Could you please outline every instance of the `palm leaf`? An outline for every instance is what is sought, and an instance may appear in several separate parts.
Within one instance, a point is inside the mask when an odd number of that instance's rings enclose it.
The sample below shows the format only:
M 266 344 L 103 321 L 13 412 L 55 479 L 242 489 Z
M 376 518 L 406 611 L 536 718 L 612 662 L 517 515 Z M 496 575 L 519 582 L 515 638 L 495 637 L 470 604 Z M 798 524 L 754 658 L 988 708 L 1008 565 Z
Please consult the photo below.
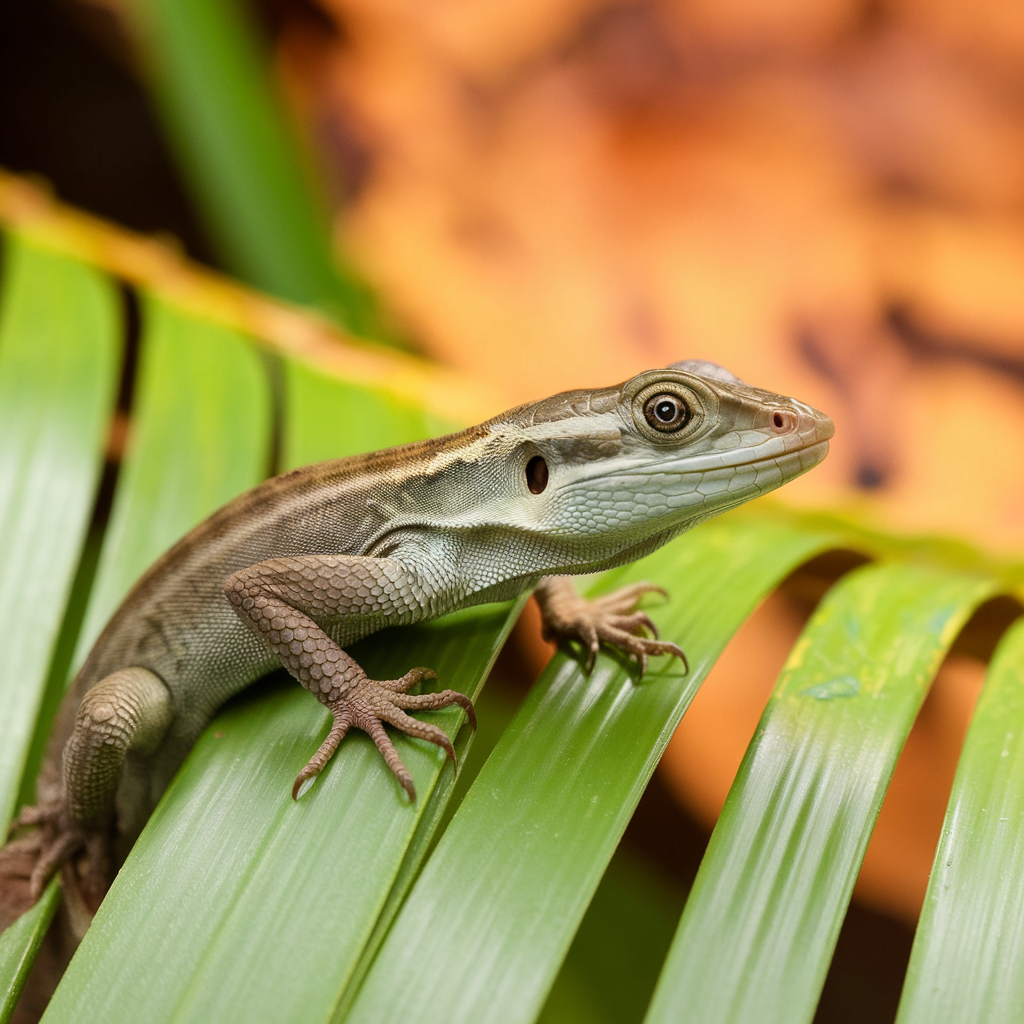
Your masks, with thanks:
M 703 1021 L 796 1021 L 811 1020 L 863 855 L 899 752 L 944 653 L 969 615 L 993 588 L 990 581 L 899 564 L 864 567 L 840 582 L 822 603 L 793 650 L 740 769 L 694 885 L 647 1020 L 653 1023 L 677 1020 L 684 1011 Z
M 0 614 L 5 624 L 23 620 L 32 629 L 7 629 L 0 656 L 0 816 L 4 824 L 10 819 L 21 771 L 42 697 L 49 663 L 80 552 L 99 479 L 105 427 L 115 390 L 117 305 L 111 283 L 91 269 L 12 240 L 8 243 L 0 320 L 0 559 L 6 580 L 18 579 L 20 584 L 0 589 Z
M 43 704 L 48 674 L 100 476 L 103 436 L 114 392 L 116 301 L 112 284 L 93 269 L 9 239 L 7 243 L 0 314 L 0 562 L 4 567 L 4 586 L 0 587 L 0 616 L 6 627 L 0 650 L 0 826 L 5 830 L 14 808 L 23 768 L 30 755 L 35 722 Z M 57 886 L 51 885 L 37 907 L 0 937 L 0 1021 L 8 1018 L 56 906 Z
M 370 290 L 332 251 L 328 210 L 313 184 L 313 175 L 299 162 L 297 141 L 268 74 L 269 57 L 245 8 L 234 0 L 131 0 L 122 7 L 139 45 L 145 75 L 175 154 L 224 265 L 255 286 L 294 302 L 316 306 L 358 334 L 395 342 L 395 332 L 384 324 Z
M 694 531 L 663 552 L 602 580 L 602 587 L 644 578 L 665 586 L 673 596 L 654 616 L 664 634 L 685 637 L 693 672 L 685 677 L 676 662 L 660 666 L 637 685 L 623 663 L 603 654 L 592 676 L 582 679 L 577 662 L 558 655 L 549 666 L 483 768 L 398 917 L 349 1016 L 349 1021 L 402 1020 L 533 1021 L 592 894 L 676 724 L 725 643 L 764 594 L 797 564 L 827 545 L 829 538 L 767 523 L 743 529 L 725 520 Z M 430 959 L 415 951 L 431 948 Z
M 1024 891 L 1024 850 L 1020 840 L 1024 809 L 1024 788 L 1021 784 L 1024 748 L 1024 622 L 1010 629 L 997 651 L 968 734 L 952 792 L 916 937 L 897 1021 L 901 1024 L 951 1022 L 967 1020 L 1010 1021 L 1024 1017 L 1024 972 L 1020 968 L 1024 954 L 1024 930 L 1021 926 Z
M 639 684 L 615 657 L 603 654 L 592 676 L 558 655 L 512 720 L 442 830 L 454 778 L 437 749 L 401 736 L 397 741 L 421 792 L 416 805 L 406 802 L 367 741 L 353 736 L 301 804 L 289 800 L 290 781 L 324 735 L 324 710 L 287 680 L 271 679 L 223 710 L 197 745 L 126 862 L 51 1004 L 46 1020 L 536 1021 L 584 914 L 663 747 L 719 652 L 753 607 L 801 562 L 829 548 L 852 547 L 884 559 L 841 580 L 814 615 L 781 678 L 730 795 L 657 986 L 649 1018 L 809 1020 L 887 780 L 938 663 L 979 601 L 1020 585 L 1020 568 L 987 561 L 960 544 L 887 538 L 832 516 L 800 516 L 767 504 L 700 527 L 649 559 L 596 581 L 599 590 L 644 577 L 667 586 L 670 601 L 649 610 L 664 632 L 686 645 L 693 672 L 662 662 Z M 0 178 L 0 213 L 9 224 L 0 319 L 0 418 L 0 472 L 6 472 L 0 550 L 40 561 L 9 562 L 0 597 L 12 635 L 36 637 L 17 658 L 0 653 L 0 695 L 13 741 L 0 756 L 0 787 L 10 807 L 46 731 L 46 675 L 60 645 L 74 644 L 78 594 L 88 601 L 78 657 L 139 570 L 178 534 L 279 462 L 284 466 L 434 434 L 460 419 L 475 388 L 410 359 L 344 344 L 325 346 L 322 324 L 174 263 L 124 257 L 142 244 L 44 203 L 12 202 Z M 986 1019 L 1015 1019 L 1021 985 L 1020 956 L 997 973 L 990 934 L 1017 952 L 1020 901 L 998 898 L 1019 871 L 1015 836 L 1021 634 L 1017 629 L 1002 646 L 965 749 L 904 1000 L 905 1019 L 935 1019 L 936 976 L 945 1006 L 984 1006 Z M 369 638 L 356 654 L 372 672 L 394 675 L 419 662 L 438 668 L 444 684 L 477 694 L 517 609 L 498 605 Z M 72 590 L 97 481 L 103 431 L 116 385 L 120 325 L 109 271 L 128 278 L 139 292 L 143 336 L 130 433 L 94 581 L 85 570 Z M 0 937 L 0 1021 L 8 1016 L 54 903 L 50 898 Z M 434 714 L 465 754 L 470 742 L 458 711 Z M 75 368 L 71 384 L 53 370 L 54 351 Z

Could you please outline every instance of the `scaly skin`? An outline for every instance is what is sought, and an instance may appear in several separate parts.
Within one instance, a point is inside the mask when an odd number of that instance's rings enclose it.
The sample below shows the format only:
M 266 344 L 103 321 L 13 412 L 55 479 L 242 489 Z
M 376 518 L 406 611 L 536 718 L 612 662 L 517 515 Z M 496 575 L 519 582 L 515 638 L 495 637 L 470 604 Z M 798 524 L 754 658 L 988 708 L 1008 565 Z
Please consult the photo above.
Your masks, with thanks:
M 802 403 L 750 387 L 712 364 L 680 363 L 605 389 L 569 392 L 519 408 L 449 437 L 299 469 L 266 482 L 228 504 L 174 545 L 135 585 L 94 646 L 63 704 L 39 786 L 39 805 L 23 812 L 16 826 L 37 826 L 0 850 L 0 885 L 5 883 L 4 865 L 31 863 L 32 899 L 58 865 L 72 864 L 65 876 L 92 907 L 189 749 L 222 702 L 280 663 L 332 712 L 334 725 L 324 743 L 295 781 L 296 798 L 309 786 L 352 725 L 369 732 L 402 786 L 415 798 L 412 780 L 385 732 L 384 723 L 453 751 L 444 733 L 406 713 L 458 703 L 473 720 L 472 703 L 455 691 L 410 695 L 413 684 L 434 678 L 430 669 L 414 668 L 399 680 L 372 681 L 343 648 L 384 626 L 417 622 L 477 603 L 508 599 L 535 585 L 549 635 L 582 641 L 591 664 L 601 642 L 618 646 L 645 668 L 648 655 L 683 655 L 675 644 L 657 640 L 650 618 L 635 609 L 645 584 L 587 603 L 555 575 L 591 573 L 637 559 L 698 522 L 776 487 L 817 464 L 827 452 L 831 420 Z

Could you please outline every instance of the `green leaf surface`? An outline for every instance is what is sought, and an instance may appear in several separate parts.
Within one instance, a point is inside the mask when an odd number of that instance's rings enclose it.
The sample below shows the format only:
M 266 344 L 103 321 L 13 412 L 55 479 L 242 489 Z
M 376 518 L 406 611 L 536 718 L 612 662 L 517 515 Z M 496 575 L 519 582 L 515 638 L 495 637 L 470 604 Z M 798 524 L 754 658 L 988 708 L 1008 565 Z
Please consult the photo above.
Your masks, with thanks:
M 474 692 L 473 699 L 478 718 L 478 731 L 462 729 L 454 741 L 459 767 L 458 774 L 443 772 L 429 795 L 427 804 L 407 847 L 403 860 L 374 928 L 364 945 L 358 961 L 332 1017 L 335 1021 L 344 1019 L 391 925 L 437 836 L 442 832 L 515 713 L 508 694 L 492 685 Z M 513 606 L 509 619 L 510 626 L 516 621 L 530 595 L 524 594 Z
M 76 669 L 129 588 L 156 558 L 211 512 L 261 480 L 267 468 L 270 430 L 270 393 L 263 366 L 252 344 L 243 336 L 218 325 L 193 319 L 155 296 L 144 296 L 142 343 L 131 430 L 92 593 L 75 660 Z
M 619 846 L 589 906 L 536 1024 L 638 1024 L 643 1018 L 662 963 L 673 938 L 684 903 L 684 895 L 675 879 L 664 878 L 651 863 L 631 857 Z
M 667 604 L 651 611 L 663 634 L 681 642 L 690 657 L 691 674 L 684 677 L 678 662 L 657 661 L 639 685 L 619 659 L 602 653 L 592 674 L 584 677 L 575 661 L 556 654 L 478 776 L 420 876 L 385 941 L 346 1020 L 361 1024 L 383 1021 L 526 1022 L 535 1019 L 589 901 L 663 749 L 701 681 L 733 632 L 767 591 L 794 566 L 826 546 L 830 539 L 772 524 L 742 528 L 721 519 L 691 532 L 651 558 L 603 577 L 601 590 L 644 578 L 667 587 L 671 596 Z
M 370 293 L 354 276 L 341 270 L 333 254 L 326 204 L 318 202 L 281 102 L 271 83 L 269 57 L 244 7 L 235 0 L 131 0 L 125 6 L 136 27 L 154 95 L 205 222 L 226 266 L 254 285 L 291 301 L 320 307 L 350 329 L 365 336 L 388 337 Z
M 284 419 L 282 445 L 282 469 L 288 469 L 307 464 L 376 450 L 423 439 L 435 433 L 437 424 L 421 409 L 369 389 L 334 379 L 303 363 L 288 360 L 284 362 Z
M 897 1024 L 959 1024 L 964 1021 L 1017 1022 L 1024 1020 L 1024 739 L 1024 622 L 1018 622 L 999 644 L 964 745 L 916 934 Z
M 988 581 L 900 564 L 859 569 L 836 585 L 818 608 L 792 652 L 742 764 L 706 852 L 646 1020 L 651 1024 L 681 1020 L 799 1024 L 812 1018 L 859 867 L 896 760 L 941 659 L 972 610 L 993 589 Z
M 111 284 L 91 268 L 8 236 L 0 318 L 0 563 L 3 575 L 0 590 L 0 622 L 4 623 L 0 659 L 0 835 L 12 813 L 26 755 L 31 742 L 52 654 L 93 506 L 118 370 L 120 324 L 116 294 Z
M 60 887 L 57 878 L 52 878 L 38 902 L 0 935 L 0 1024 L 6 1024 L 12 1017 L 27 978 L 59 903 L 60 897 Z
M 157 299 L 148 298 L 144 305 L 142 348 L 134 405 L 133 431 L 121 470 L 115 502 L 79 647 L 80 660 L 108 617 L 141 572 L 175 540 L 209 512 L 261 478 L 266 459 L 269 431 L 269 392 L 257 354 L 242 337 L 213 324 L 194 321 Z M 86 945 L 102 940 L 90 930 Z

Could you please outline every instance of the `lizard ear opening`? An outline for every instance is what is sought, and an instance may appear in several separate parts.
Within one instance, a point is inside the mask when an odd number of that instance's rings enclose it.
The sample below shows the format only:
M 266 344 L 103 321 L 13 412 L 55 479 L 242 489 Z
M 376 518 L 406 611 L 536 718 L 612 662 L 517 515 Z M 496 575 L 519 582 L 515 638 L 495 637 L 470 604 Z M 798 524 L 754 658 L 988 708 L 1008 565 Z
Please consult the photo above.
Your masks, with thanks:
M 533 456 L 526 465 L 526 478 L 528 487 L 531 493 L 540 494 L 545 490 L 549 477 L 548 465 L 542 456 Z

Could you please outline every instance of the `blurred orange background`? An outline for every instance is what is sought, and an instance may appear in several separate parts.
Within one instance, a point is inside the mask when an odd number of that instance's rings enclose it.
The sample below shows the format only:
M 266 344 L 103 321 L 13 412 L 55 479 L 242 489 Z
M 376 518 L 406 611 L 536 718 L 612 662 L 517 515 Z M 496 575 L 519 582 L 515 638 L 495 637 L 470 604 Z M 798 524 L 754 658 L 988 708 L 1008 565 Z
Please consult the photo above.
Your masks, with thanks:
M 1024 7 L 1014 0 L 683 0 L 600 3 L 593 0 L 442 0 L 321 0 L 318 8 L 281 7 L 276 66 L 338 206 L 338 238 L 434 357 L 502 387 L 510 404 L 569 387 L 602 385 L 680 358 L 711 358 L 758 385 L 797 396 L 830 412 L 838 425 L 832 452 L 824 466 L 786 489 L 784 500 L 843 508 L 891 530 L 953 533 L 1007 553 L 1024 547 Z M 912 922 L 919 910 L 962 738 L 984 673 L 981 661 L 960 654 L 949 659 L 907 744 L 858 884 L 858 897 Z M 661 766 L 671 789 L 698 820 L 712 826 L 781 664 L 807 613 L 778 595 L 754 615 L 702 689 Z M 549 652 L 534 638 L 531 657 L 537 669 Z
M 278 65 L 339 203 L 339 237 L 435 357 L 504 386 L 510 402 L 538 397 L 554 389 L 605 384 L 682 357 L 709 358 L 760 385 L 804 398 L 832 413 L 838 431 L 829 462 L 786 492 L 789 500 L 858 502 L 890 528 L 963 533 L 1005 550 L 1021 547 L 1024 524 L 1024 422 L 1024 8 L 1015 0 L 983 0 L 970 6 L 946 0 L 688 0 L 615 4 L 571 0 L 413 3 L 394 0 L 321 0 L 326 19 L 286 19 L 278 41 Z

